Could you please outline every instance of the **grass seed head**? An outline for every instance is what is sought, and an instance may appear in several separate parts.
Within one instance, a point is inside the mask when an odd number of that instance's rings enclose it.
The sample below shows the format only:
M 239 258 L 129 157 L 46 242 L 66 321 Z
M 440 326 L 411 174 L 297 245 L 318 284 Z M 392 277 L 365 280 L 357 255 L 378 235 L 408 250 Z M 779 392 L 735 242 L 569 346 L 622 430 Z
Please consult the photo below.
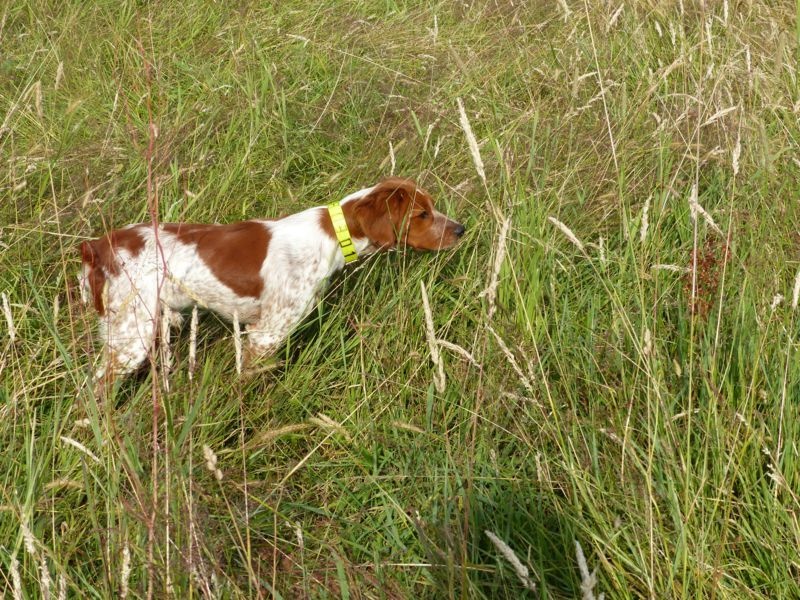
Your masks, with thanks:
M 14 600 L 22 600 L 23 598 L 21 579 L 19 571 L 19 563 L 17 559 L 13 558 L 10 564 L 10 571 L 12 582 L 12 596 Z
M 506 560 L 510 563 L 522 585 L 529 591 L 536 591 L 536 584 L 531 579 L 529 575 L 529 569 L 519 559 L 513 549 L 494 533 L 489 530 L 485 530 L 484 533 L 492 542 L 495 547 Z
M 792 296 L 792 310 L 797 309 L 800 301 L 800 269 L 798 269 L 795 279 Z
M 57 595 L 58 600 L 67 600 L 67 581 L 65 575 L 60 572 L 58 580 L 58 597 Z
M 218 459 L 215 453 L 209 446 L 204 444 L 202 448 L 203 454 L 206 461 L 206 467 L 213 475 L 220 482 L 223 477 L 221 470 L 217 467 Z
M 240 324 L 239 321 L 238 312 L 234 311 L 233 318 L 233 335 L 235 354 L 235 362 L 237 375 L 241 375 L 242 371 L 242 344 Z
M 603 600 L 605 594 L 601 594 L 597 598 L 594 594 L 594 588 L 597 584 L 596 569 L 590 573 L 581 545 L 577 539 L 575 540 L 576 556 L 581 577 L 581 588 L 583 600 Z
M 42 600 L 50 600 L 51 594 L 51 579 L 49 569 L 44 554 L 40 558 L 40 574 L 39 583 Z
M 645 242 L 647 236 L 649 225 L 649 212 L 652 196 L 648 196 L 648 197 L 642 210 L 641 224 L 640 229 L 640 238 L 641 244 Z
M 548 220 L 554 225 L 583 253 L 585 253 L 585 249 L 584 245 L 568 226 L 559 220 L 549 215 Z
M 26 551 L 31 557 L 35 557 L 37 553 L 35 541 L 33 534 L 29 528 L 26 523 L 21 523 L 21 530 Z
M 189 357 L 188 373 L 189 381 L 193 380 L 194 372 L 196 367 L 197 345 L 198 321 L 198 308 L 195 304 L 192 311 L 190 323 Z
M 692 187 L 690 194 L 689 201 L 690 211 L 693 221 L 697 222 L 698 215 L 702 216 L 706 222 L 714 231 L 720 235 L 724 235 L 721 229 L 716 224 L 711 216 L 698 201 L 698 193 L 697 184 L 695 183 Z
M 488 309 L 488 318 L 490 321 L 496 311 L 496 294 L 499 283 L 499 275 L 506 253 L 506 239 L 511 221 L 509 218 L 504 218 L 497 239 L 494 249 L 494 258 L 489 283 L 484 291 L 479 295 L 487 297 Z
M 10 306 L 7 295 L 4 291 L 0 296 L 0 298 L 2 301 L 2 309 L 6 320 L 8 331 L 8 336 L 12 342 L 16 340 L 16 331 Z
M 484 166 L 480 153 L 478 144 L 473 132 L 461 98 L 457 98 L 457 102 L 459 113 L 459 121 L 467 139 L 469 150 L 471 155 L 477 172 L 484 185 L 486 185 L 486 178 Z
M 424 282 L 420 282 L 425 322 L 425 328 L 426 336 L 432 361 L 436 368 L 433 379 L 434 385 L 438 393 L 443 393 L 446 386 L 446 379 L 443 362 L 440 354 L 434 329 L 433 319 L 426 288 Z
M 131 557 L 129 545 L 126 538 L 122 553 L 122 563 L 120 575 L 120 599 L 125 600 L 129 592 L 129 579 L 131 571 Z

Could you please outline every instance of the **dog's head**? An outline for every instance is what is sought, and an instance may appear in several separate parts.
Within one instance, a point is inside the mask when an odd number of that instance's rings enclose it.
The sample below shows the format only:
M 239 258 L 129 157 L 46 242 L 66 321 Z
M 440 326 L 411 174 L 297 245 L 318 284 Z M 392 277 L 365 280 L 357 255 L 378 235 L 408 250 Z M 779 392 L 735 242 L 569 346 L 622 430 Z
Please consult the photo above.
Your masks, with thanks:
M 365 237 L 378 249 L 386 249 L 401 245 L 422 250 L 439 250 L 453 247 L 465 231 L 464 226 L 435 210 L 432 197 L 411 180 L 399 178 L 390 178 L 380 183 L 354 202 L 353 215 Z

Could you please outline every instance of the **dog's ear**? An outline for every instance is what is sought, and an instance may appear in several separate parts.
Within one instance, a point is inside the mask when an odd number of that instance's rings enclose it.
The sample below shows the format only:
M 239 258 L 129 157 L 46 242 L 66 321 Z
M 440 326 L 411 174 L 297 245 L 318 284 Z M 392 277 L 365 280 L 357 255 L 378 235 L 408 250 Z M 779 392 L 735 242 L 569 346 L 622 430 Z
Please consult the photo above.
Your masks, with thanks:
M 354 215 L 365 236 L 376 246 L 383 248 L 390 248 L 397 244 L 399 232 L 404 229 L 406 220 L 413 197 L 406 187 L 394 185 L 388 182 L 378 186 L 372 191 L 361 199 L 357 200 L 354 209 Z
M 87 241 L 83 241 L 80 246 L 81 255 L 83 263 L 91 266 L 95 264 L 96 254 L 93 246 L 93 242 Z

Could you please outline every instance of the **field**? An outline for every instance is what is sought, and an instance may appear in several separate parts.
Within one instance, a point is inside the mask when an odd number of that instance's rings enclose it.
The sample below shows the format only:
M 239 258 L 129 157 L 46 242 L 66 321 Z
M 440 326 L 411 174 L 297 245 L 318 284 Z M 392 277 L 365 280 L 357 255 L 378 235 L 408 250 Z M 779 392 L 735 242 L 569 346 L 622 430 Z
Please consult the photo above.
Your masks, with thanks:
M 0 7 L 0 596 L 7 598 L 612 598 L 800 598 L 800 307 L 800 229 L 800 2 L 436 1 L 279 2 L 12 0 Z M 232 326 L 210 314 L 201 315 L 195 372 L 189 370 L 190 328 L 175 332 L 171 372 L 157 355 L 146 370 L 99 395 L 89 377 L 99 353 L 94 313 L 78 301 L 79 243 L 123 224 L 150 220 L 225 222 L 286 214 L 341 197 L 393 173 L 417 179 L 468 230 L 459 247 L 439 253 L 387 252 L 349 267 L 334 279 L 324 300 L 260 376 L 236 377 Z

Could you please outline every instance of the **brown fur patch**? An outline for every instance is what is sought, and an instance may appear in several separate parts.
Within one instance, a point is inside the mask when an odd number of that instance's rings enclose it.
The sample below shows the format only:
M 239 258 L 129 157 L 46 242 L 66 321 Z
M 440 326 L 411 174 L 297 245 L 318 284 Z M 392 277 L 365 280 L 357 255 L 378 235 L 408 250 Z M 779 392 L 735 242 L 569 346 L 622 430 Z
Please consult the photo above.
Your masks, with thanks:
M 100 239 L 82 242 L 81 247 L 82 262 L 87 268 L 87 278 L 91 292 L 94 306 L 99 315 L 103 315 L 105 311 L 103 303 L 103 291 L 106 279 L 106 274 L 119 275 L 120 267 L 116 259 L 116 255 L 119 249 L 125 249 L 134 257 L 140 253 L 144 246 L 144 240 L 139 232 L 139 227 L 111 231 Z
M 336 236 L 331 218 L 328 210 L 326 208 L 320 212 L 319 225 L 325 234 L 332 239 L 337 239 Z M 351 238 L 353 235 L 352 229 L 350 230 Z M 345 216 L 346 221 L 348 221 L 348 229 L 349 227 L 349 222 Z
M 270 233 L 262 222 L 246 221 L 227 225 L 189 224 L 161 224 L 164 230 L 176 235 L 181 242 L 196 245 L 199 256 L 219 280 L 240 296 L 260 297 L 264 284 L 260 271 L 266 256 L 270 238 Z

